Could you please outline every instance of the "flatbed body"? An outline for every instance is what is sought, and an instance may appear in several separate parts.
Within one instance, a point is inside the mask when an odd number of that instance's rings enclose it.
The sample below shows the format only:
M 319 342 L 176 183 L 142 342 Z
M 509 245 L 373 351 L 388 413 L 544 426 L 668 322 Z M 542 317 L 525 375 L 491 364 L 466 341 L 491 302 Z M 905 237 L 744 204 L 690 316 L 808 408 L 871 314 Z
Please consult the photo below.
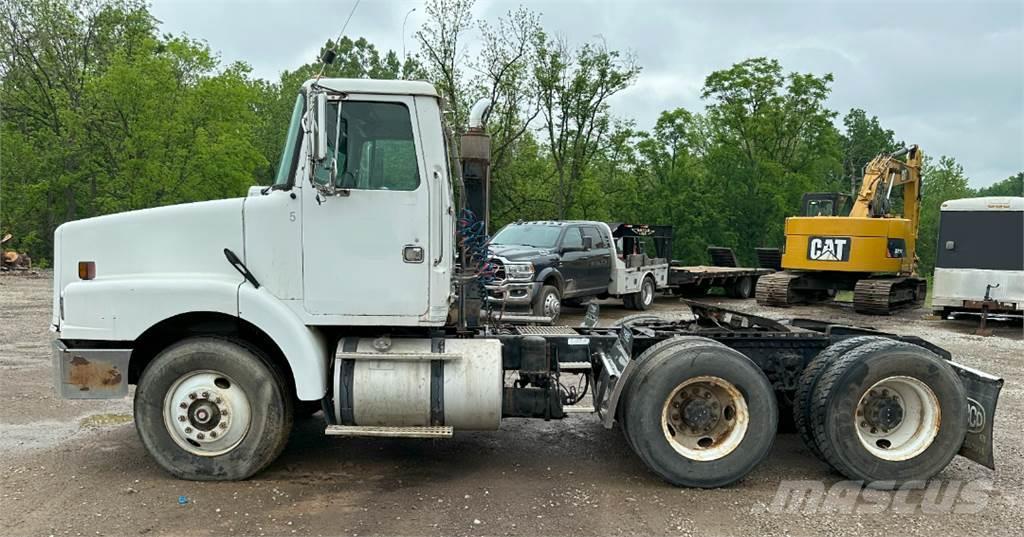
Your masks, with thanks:
M 774 272 L 772 269 L 762 268 L 709 266 L 705 265 L 686 266 L 673 264 L 669 267 L 668 286 L 700 286 L 719 287 L 728 285 L 741 278 L 746 277 L 758 278 L 764 275 Z

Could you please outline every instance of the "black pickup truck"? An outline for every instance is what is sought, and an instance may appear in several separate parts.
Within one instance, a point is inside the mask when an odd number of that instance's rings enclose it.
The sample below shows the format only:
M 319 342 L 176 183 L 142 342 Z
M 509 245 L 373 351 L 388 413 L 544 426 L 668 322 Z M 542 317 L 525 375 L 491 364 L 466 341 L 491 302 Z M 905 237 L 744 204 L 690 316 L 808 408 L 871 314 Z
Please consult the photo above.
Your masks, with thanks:
M 627 308 L 645 310 L 653 303 L 656 292 L 667 284 L 669 261 L 662 256 L 650 257 L 643 253 L 636 231 L 653 232 L 651 227 L 616 224 L 615 232 L 608 223 L 593 221 L 534 221 L 509 224 L 498 232 L 489 243 L 492 260 L 498 267 L 494 280 L 487 286 L 489 303 L 504 310 L 529 309 L 532 316 L 557 319 L 563 303 L 576 306 L 591 298 L 619 297 L 623 299 Z M 663 241 L 661 249 L 670 250 L 670 241 Z
M 582 221 L 536 221 L 512 223 L 501 229 L 490 241 L 491 260 L 499 266 L 495 283 L 489 287 L 488 300 L 495 304 L 519 308 L 528 307 L 533 315 L 557 318 L 560 312 L 562 301 L 572 304 L 588 298 L 607 294 L 614 250 L 614 245 L 608 225 L 600 222 Z

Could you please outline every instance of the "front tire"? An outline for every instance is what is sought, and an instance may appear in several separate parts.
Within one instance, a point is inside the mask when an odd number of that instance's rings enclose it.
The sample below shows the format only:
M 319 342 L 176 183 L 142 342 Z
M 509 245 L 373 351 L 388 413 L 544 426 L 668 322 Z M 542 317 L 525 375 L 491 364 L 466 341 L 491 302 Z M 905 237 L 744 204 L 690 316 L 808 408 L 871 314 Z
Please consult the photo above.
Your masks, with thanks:
M 144 446 L 158 464 L 175 477 L 192 480 L 242 480 L 254 475 L 278 457 L 286 445 L 293 421 L 293 401 L 282 375 L 260 351 L 237 342 L 215 337 L 197 337 L 184 340 L 165 349 L 145 368 L 138 383 L 134 401 L 134 414 L 138 433 Z
M 761 370 L 747 357 L 716 342 L 702 338 L 678 338 L 652 347 L 641 362 L 627 390 L 623 415 L 624 427 L 630 445 L 651 470 L 670 483 L 679 486 L 710 488 L 726 486 L 743 478 L 766 457 L 774 441 L 778 418 L 777 402 L 770 383 Z
M 556 321 L 560 315 L 561 305 L 561 296 L 557 287 L 550 285 L 543 285 L 534 300 L 532 307 L 533 315 L 537 316 L 550 317 L 552 322 Z

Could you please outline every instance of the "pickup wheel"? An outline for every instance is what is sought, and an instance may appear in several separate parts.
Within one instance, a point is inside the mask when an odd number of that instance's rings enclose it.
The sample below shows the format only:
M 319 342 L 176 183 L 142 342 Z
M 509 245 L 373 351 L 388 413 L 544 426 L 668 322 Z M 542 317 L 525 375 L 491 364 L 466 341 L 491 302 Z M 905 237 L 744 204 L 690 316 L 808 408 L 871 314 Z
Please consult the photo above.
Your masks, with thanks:
M 652 471 L 674 485 L 710 488 L 728 485 L 744 477 L 766 457 L 774 441 L 778 417 L 777 403 L 770 383 L 760 368 L 744 355 L 719 343 L 701 338 L 688 338 L 684 341 L 668 340 L 674 344 L 650 349 L 651 355 L 643 358 L 629 387 L 624 410 L 624 428 L 634 450 Z
M 624 304 L 626 308 L 642 311 L 649 309 L 653 305 L 656 288 L 654 280 L 649 276 L 645 276 L 641 284 L 640 289 L 637 293 L 633 293 L 624 297 Z
M 850 479 L 861 480 L 876 488 L 890 488 L 906 482 L 928 480 L 945 468 L 960 449 L 967 431 L 967 399 L 960 379 L 947 362 L 928 350 L 905 342 L 886 340 L 862 345 L 848 352 L 828 366 L 816 385 L 811 401 L 814 438 L 826 461 Z
M 259 350 L 234 341 L 213 337 L 198 337 L 182 341 L 164 350 L 143 371 L 135 393 L 134 412 L 138 433 L 144 446 L 160 466 L 175 477 L 193 480 L 239 480 L 248 478 L 268 465 L 283 451 L 292 426 L 293 402 L 283 376 Z
M 553 322 L 559 318 L 561 306 L 561 296 L 557 287 L 550 285 L 543 285 L 534 300 L 532 307 L 532 314 L 538 316 L 550 317 Z

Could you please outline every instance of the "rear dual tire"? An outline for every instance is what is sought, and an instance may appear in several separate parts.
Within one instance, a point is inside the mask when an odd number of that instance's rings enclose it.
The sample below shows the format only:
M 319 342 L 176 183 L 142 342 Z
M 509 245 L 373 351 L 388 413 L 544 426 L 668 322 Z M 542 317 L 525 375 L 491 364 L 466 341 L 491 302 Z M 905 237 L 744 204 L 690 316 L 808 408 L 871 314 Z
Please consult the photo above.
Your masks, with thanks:
M 630 309 L 644 311 L 650 308 L 653 304 L 656 291 L 656 285 L 654 279 L 646 275 L 641 283 L 640 291 L 624 296 L 623 301 L 625 308 Z
M 850 348 L 825 366 L 805 402 L 813 444 L 821 458 L 843 475 L 876 487 L 887 488 L 906 482 L 930 479 L 946 467 L 959 450 L 967 432 L 966 394 L 959 378 L 947 362 L 924 348 L 904 342 L 886 339 L 867 341 L 864 337 L 861 342 L 850 341 Z

